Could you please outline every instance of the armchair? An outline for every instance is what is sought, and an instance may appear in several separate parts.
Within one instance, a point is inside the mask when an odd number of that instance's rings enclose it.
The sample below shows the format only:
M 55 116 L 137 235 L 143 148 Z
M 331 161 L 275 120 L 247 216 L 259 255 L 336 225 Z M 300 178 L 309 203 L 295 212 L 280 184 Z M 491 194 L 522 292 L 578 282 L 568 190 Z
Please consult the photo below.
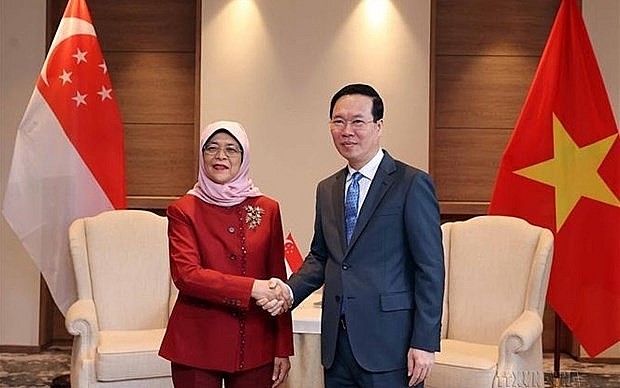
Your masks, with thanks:
M 167 230 L 167 219 L 149 212 L 134 210 L 116 210 L 102 213 L 94 217 L 82 218 L 73 222 L 69 229 L 70 248 L 77 284 L 78 299 L 68 310 L 65 323 L 68 331 L 74 336 L 71 364 L 71 387 L 172 387 L 170 363 L 157 355 L 177 291 L 171 280 L 169 266 Z
M 447 222 L 442 225 L 446 275 L 442 322 L 441 352 L 437 353 L 432 373 L 425 386 L 442 388 L 523 387 L 544 387 L 544 378 L 542 367 L 542 319 L 553 252 L 553 235 L 549 230 L 532 225 L 521 219 L 503 216 L 479 216 L 463 222 Z

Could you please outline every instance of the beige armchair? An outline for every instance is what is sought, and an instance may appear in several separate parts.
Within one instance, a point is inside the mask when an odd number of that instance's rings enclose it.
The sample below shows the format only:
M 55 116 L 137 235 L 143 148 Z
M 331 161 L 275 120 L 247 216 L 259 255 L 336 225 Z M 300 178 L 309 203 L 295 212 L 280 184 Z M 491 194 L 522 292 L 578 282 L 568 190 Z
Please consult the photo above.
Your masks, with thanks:
M 145 211 L 129 210 L 106 211 L 94 217 L 77 219 L 69 228 L 70 248 L 77 284 L 78 299 L 70 308 L 66 316 L 66 328 L 74 337 L 71 365 L 71 387 L 172 387 L 170 365 L 167 360 L 160 358 L 157 354 L 177 292 L 170 278 L 166 218 Z
M 519 387 L 544 387 L 542 364 L 542 318 L 553 252 L 553 235 L 549 230 L 532 225 L 521 219 L 502 216 L 481 216 L 462 222 L 449 222 L 442 225 L 445 256 L 446 278 L 442 323 L 441 353 L 437 353 L 435 365 L 425 387 L 448 388 Z

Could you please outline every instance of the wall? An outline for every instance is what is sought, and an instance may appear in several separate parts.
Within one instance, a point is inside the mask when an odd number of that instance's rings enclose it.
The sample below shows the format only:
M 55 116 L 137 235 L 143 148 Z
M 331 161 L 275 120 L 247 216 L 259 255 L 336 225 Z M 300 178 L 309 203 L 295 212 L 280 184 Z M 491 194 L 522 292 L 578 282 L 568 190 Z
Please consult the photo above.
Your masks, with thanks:
M 219 1 L 203 1 L 201 125 L 220 119 L 239 120 L 248 132 L 252 148 L 251 176 L 262 191 L 280 201 L 285 232 L 292 231 L 302 251 L 306 253 L 312 233 L 315 188 L 318 181 L 346 164 L 334 148 L 327 125 L 329 102 L 333 94 L 345 84 L 359 82 L 372 84 L 382 96 L 386 107 L 383 145 L 396 157 L 424 169 L 428 168 L 428 148 L 430 1 L 333 1 L 329 0 L 293 2 L 287 0 L 269 1 Z
M 586 0 L 582 1 L 583 7 L 583 14 L 587 29 L 599 64 L 615 115 L 617 124 L 619 122 L 620 108 L 620 3 L 616 0 Z
M 44 59 L 45 51 L 45 2 L 38 0 L 1 0 L 0 6 L 0 196 L 3 200 L 12 154 L 16 131 L 33 89 Z M 39 273 L 3 217 L 0 220 L 0 345 L 31 346 L 39 345 Z

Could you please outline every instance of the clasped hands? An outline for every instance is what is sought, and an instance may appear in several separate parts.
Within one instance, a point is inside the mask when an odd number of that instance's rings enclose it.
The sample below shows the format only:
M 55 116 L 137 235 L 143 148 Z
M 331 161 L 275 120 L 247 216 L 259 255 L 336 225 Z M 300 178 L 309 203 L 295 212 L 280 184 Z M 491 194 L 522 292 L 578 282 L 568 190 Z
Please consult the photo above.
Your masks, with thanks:
M 274 316 L 281 314 L 289 310 L 292 306 L 293 302 L 293 298 L 284 282 L 277 278 L 272 278 L 268 280 L 262 280 L 256 279 L 253 284 L 251 296 L 256 300 L 256 304 Z

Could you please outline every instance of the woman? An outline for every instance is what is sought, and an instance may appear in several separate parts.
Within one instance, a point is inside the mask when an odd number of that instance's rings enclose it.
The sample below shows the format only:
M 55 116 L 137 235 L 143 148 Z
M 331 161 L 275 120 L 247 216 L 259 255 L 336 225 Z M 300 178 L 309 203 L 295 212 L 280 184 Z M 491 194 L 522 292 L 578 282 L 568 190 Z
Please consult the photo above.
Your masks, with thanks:
M 201 134 L 198 181 L 192 190 L 169 206 L 167 212 L 169 222 L 168 231 L 172 278 L 180 293 L 172 312 L 159 354 L 172 362 L 172 379 L 176 387 L 222 387 L 222 379 L 227 387 L 276 387 L 286 378 L 290 365 L 288 358 L 293 352 L 291 315 L 285 314 L 274 318 L 257 306 L 255 300 L 280 296 L 281 288 L 270 288 L 269 278 L 286 276 L 283 258 L 283 235 L 278 202 L 261 194 L 249 177 L 250 150 L 247 136 L 241 125 L 234 122 L 220 121 L 208 125 Z

